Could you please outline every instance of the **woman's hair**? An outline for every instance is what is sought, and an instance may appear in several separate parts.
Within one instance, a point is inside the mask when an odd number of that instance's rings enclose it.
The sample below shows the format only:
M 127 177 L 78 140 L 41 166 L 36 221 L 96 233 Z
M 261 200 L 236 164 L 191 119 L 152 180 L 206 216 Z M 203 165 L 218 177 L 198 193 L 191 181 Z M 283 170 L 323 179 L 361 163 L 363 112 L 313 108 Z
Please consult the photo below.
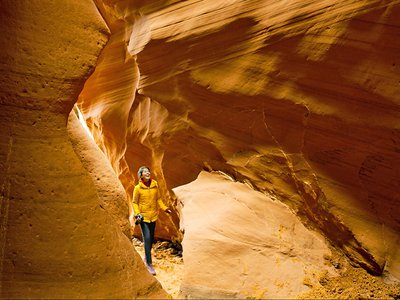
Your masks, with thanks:
M 148 169 L 150 172 L 150 168 L 146 166 L 141 166 L 139 169 L 137 174 L 138 174 L 139 181 L 142 177 L 142 174 L 145 169 Z

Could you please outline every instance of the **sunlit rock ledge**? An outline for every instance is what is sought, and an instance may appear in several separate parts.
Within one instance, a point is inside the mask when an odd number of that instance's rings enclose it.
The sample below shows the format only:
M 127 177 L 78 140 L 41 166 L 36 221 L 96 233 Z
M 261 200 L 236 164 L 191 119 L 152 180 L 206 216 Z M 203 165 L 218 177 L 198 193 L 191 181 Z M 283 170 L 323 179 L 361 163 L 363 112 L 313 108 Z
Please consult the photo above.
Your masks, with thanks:
M 307 291 L 311 285 L 317 284 L 320 277 L 328 272 L 332 276 L 337 275 L 332 265 L 325 262 L 333 255 L 324 237 L 306 228 L 287 206 L 251 188 L 245 184 L 236 182 L 221 174 L 202 172 L 194 182 L 173 189 L 178 198 L 183 200 L 185 204 L 183 211 L 184 219 L 182 224 L 186 234 L 183 241 L 185 269 L 183 283 L 181 288 L 183 295 L 204 298 L 244 298 L 248 297 L 267 298 L 292 298 Z

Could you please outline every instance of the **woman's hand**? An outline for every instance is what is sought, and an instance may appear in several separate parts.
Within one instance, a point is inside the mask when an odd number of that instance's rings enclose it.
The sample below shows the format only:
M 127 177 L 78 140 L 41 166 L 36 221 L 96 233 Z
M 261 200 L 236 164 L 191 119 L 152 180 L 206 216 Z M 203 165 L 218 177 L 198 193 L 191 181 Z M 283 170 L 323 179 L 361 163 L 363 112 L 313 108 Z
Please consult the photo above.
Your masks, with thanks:
M 135 217 L 135 225 L 137 225 L 143 222 L 144 218 L 141 214 L 137 214 Z

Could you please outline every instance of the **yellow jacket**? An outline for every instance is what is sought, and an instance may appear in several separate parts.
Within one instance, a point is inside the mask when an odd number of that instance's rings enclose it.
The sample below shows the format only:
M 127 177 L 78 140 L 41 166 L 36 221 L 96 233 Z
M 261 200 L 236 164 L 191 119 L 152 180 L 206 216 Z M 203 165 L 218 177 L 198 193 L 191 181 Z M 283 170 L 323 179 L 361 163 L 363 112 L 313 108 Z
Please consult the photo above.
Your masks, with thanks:
M 135 215 L 140 213 L 144 218 L 144 222 L 152 222 L 156 221 L 158 217 L 159 209 L 160 208 L 165 211 L 169 208 L 164 204 L 160 197 L 160 195 L 157 180 L 152 179 L 149 188 L 142 182 L 140 182 L 135 186 L 133 194 L 133 207 Z

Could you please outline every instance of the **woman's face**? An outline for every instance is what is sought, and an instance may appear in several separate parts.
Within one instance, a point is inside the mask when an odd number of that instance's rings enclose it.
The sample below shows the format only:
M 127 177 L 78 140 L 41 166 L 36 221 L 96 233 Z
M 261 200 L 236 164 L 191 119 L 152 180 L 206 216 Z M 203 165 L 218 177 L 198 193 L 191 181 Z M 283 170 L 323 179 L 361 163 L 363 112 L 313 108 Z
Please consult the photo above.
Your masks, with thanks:
M 150 176 L 151 176 L 150 170 L 146 168 L 147 169 L 143 169 L 142 175 L 142 179 L 146 182 L 150 180 Z

